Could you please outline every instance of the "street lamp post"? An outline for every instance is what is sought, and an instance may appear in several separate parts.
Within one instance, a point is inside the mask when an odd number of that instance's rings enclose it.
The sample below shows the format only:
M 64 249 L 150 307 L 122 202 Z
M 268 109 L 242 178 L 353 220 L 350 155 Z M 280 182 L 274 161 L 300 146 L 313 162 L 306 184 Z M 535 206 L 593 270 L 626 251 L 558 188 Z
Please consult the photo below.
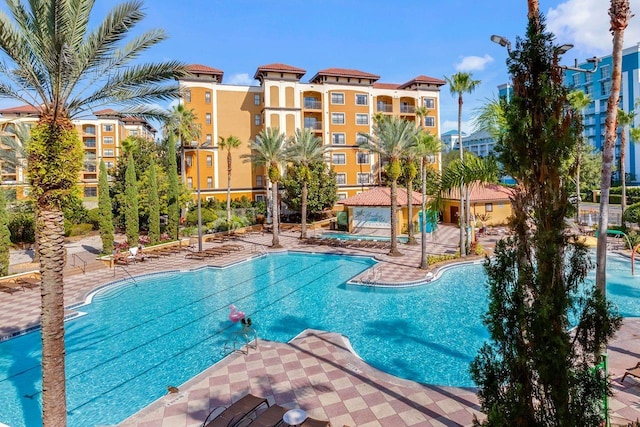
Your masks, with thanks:
M 191 146 L 196 148 L 196 159 L 195 157 L 196 165 L 196 176 L 197 206 L 197 214 L 198 244 L 198 251 L 202 251 L 202 225 L 201 202 L 201 196 L 200 177 L 199 154 L 199 149 L 200 145 L 198 141 L 192 141 Z

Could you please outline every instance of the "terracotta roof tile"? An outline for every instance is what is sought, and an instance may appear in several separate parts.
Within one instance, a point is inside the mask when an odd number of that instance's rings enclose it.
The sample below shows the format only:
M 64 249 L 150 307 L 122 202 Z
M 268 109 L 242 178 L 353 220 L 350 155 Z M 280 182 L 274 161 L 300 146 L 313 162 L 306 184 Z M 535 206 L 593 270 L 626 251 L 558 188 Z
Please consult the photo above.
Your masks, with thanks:
M 202 74 L 223 75 L 224 73 L 223 71 L 215 68 L 204 65 L 198 64 L 191 64 L 187 66 L 187 70 L 192 73 Z
M 415 83 L 419 83 L 430 84 L 441 86 L 446 84 L 446 81 L 428 76 L 420 75 L 409 81 L 401 85 L 400 88 L 405 88 L 410 86 Z
M 34 114 L 40 114 L 40 110 L 30 105 L 22 105 L 20 106 L 12 107 L 0 110 L 0 114 L 23 114 L 27 113 Z
M 373 86 L 374 88 L 383 89 L 396 89 L 400 88 L 401 85 L 400 84 L 390 83 L 374 83 Z
M 120 114 L 115 110 L 111 109 L 102 109 L 104 110 L 95 111 L 93 114 L 96 116 L 107 116 L 105 115 L 111 116 Z
M 478 182 L 470 188 L 469 200 L 473 202 L 488 201 L 494 201 L 499 200 L 508 201 L 513 194 L 514 190 L 508 187 L 496 184 L 481 184 Z M 444 197 L 447 199 L 459 200 L 459 189 L 454 189 Z
M 306 73 L 306 70 L 296 67 L 285 64 L 279 63 L 270 64 L 259 66 L 253 78 L 257 80 L 261 73 L 266 72 L 285 72 L 297 74 L 301 77 Z
M 352 69 L 334 68 L 329 68 L 322 70 L 318 71 L 316 75 L 309 81 L 314 82 L 318 77 L 323 76 L 349 77 L 352 78 L 361 78 L 365 79 L 378 80 L 380 76 L 373 74 L 357 70 Z
M 338 201 L 338 204 L 342 204 L 346 206 L 391 206 L 390 187 L 375 187 L 354 196 Z M 398 206 L 407 205 L 407 191 L 403 188 L 397 188 L 397 200 Z M 413 191 L 412 205 L 421 205 L 421 193 Z

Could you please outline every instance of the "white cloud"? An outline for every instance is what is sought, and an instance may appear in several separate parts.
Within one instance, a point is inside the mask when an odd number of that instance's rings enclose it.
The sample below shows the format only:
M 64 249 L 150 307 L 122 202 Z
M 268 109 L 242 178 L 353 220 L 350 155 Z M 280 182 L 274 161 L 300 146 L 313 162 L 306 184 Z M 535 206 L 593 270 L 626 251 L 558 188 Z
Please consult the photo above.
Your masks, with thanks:
M 442 128 L 441 134 L 451 130 L 457 130 L 458 128 L 457 120 L 446 120 L 442 122 L 441 128 Z M 464 119 L 461 123 L 461 128 L 463 132 L 469 135 L 473 132 L 473 127 L 472 120 L 464 121 Z
M 457 71 L 479 71 L 484 69 L 486 65 L 494 60 L 490 55 L 486 54 L 482 57 L 476 56 L 471 56 L 463 57 L 459 63 L 455 67 Z
M 566 0 L 554 8 L 550 8 L 546 14 L 548 29 L 556 35 L 556 42 L 560 44 L 567 43 L 573 44 L 579 52 L 588 56 L 595 55 L 599 56 L 611 54 L 612 50 L 612 36 L 609 30 L 610 20 L 608 13 L 610 2 L 602 0 Z M 624 43 L 625 47 L 633 45 L 640 41 L 640 22 L 637 17 L 630 20 L 624 36 Z M 630 6 L 632 11 L 640 9 L 640 0 L 630 0 Z
M 256 84 L 256 81 L 247 73 L 239 73 L 231 75 L 228 79 L 226 79 L 225 83 L 235 85 L 247 85 L 251 86 Z

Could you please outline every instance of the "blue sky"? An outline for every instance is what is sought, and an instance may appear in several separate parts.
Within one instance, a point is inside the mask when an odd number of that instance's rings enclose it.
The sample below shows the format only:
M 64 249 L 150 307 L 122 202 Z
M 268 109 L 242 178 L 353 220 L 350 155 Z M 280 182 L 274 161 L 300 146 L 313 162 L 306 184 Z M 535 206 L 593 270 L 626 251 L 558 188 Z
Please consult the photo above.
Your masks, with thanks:
M 463 113 L 464 129 L 469 132 L 473 113 L 485 100 L 497 96 L 497 86 L 507 81 L 506 50 L 488 39 L 492 33 L 508 37 L 515 45 L 516 37 L 525 34 L 527 0 L 495 0 L 489 1 L 467 0 L 233 0 L 145 0 L 147 17 L 137 30 L 161 27 L 169 34 L 169 39 L 150 50 L 144 59 L 153 61 L 171 59 L 207 65 L 224 70 L 224 83 L 254 84 L 252 78 L 258 66 L 278 62 L 306 69 L 305 82 L 319 70 L 330 67 L 351 68 L 381 75 L 380 82 L 403 83 L 421 74 L 442 79 L 458 71 L 470 71 L 481 83 L 474 93 L 466 95 Z M 607 0 L 540 0 L 540 8 L 547 18 L 548 27 L 556 34 L 559 43 L 573 43 L 576 47 L 565 55 L 565 63 L 611 53 Z M 457 127 L 457 100 L 444 85 L 441 95 L 441 123 L 443 132 Z M 640 43 L 640 16 L 632 19 L 625 38 L 625 47 Z M 96 17 L 103 16 L 116 2 L 97 0 L 94 11 Z M 631 10 L 640 15 L 640 0 L 631 0 Z M 16 104 L 2 101 L 3 106 Z

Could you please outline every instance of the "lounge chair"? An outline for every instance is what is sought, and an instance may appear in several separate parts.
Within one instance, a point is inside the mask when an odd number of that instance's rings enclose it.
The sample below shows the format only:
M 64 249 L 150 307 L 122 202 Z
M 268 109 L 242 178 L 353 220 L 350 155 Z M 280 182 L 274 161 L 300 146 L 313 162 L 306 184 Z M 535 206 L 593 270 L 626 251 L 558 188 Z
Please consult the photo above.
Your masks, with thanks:
M 269 407 L 267 399 L 255 396 L 251 394 L 247 394 L 237 401 L 226 407 L 224 406 L 216 408 L 209 414 L 202 425 L 204 427 L 222 427 L 235 426 L 251 416 L 260 408 L 264 406 Z
M 113 257 L 114 264 L 127 265 L 128 265 L 130 260 L 129 257 L 131 255 L 127 255 L 127 253 L 122 252 L 118 252 L 114 254 L 114 259 Z
M 279 426 L 283 424 L 283 416 L 288 410 L 287 408 L 277 405 L 272 405 L 254 419 L 247 418 L 241 422 L 237 423 L 234 427 L 275 427 Z
M 15 281 L 7 281 L 5 282 L 1 282 L 0 285 L 0 291 L 12 294 L 16 292 L 23 291 L 25 291 L 24 286 L 19 283 Z
M 20 277 L 16 279 L 16 282 L 21 285 L 25 288 L 33 289 L 39 287 L 41 283 L 42 282 L 38 279 L 30 277 Z
M 321 420 L 316 419 L 308 417 L 300 426 L 301 427 L 331 427 L 331 423 L 329 421 Z
M 627 369 L 626 370 L 621 380 L 622 383 L 628 374 L 629 375 L 638 379 L 640 379 L 640 362 L 638 362 L 635 367 Z

